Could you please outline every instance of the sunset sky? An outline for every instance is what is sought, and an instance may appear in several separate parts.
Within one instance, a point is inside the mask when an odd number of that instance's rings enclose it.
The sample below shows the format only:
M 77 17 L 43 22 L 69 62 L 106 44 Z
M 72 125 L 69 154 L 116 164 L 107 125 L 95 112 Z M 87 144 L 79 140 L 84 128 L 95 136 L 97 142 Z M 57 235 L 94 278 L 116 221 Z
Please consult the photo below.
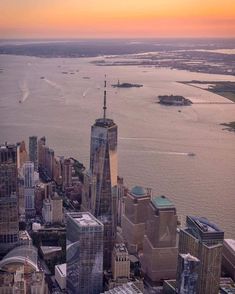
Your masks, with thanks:
M 128 0 L 0 0 L 0 38 L 74 38 L 139 37 L 235 37 L 235 0 Z

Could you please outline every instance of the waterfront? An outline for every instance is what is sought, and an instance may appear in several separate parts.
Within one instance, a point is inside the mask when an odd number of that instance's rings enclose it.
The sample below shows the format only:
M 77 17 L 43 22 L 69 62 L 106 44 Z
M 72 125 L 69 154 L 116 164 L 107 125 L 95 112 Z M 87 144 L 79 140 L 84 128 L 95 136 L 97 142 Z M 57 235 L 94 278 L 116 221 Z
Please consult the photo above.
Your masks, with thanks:
M 178 83 L 176 81 L 206 80 L 204 81 L 225 80 L 235 81 L 235 77 L 212 75 L 160 68 L 118 66 L 112 67 L 99 67 L 89 63 L 92 59 L 71 59 L 27 57 L 0 55 L 1 64 L 0 83 L 1 92 L 0 99 L 0 142 L 8 141 L 13 143 L 22 139 L 27 140 L 29 135 L 46 136 L 50 147 L 54 149 L 57 155 L 73 156 L 88 166 L 89 156 L 90 128 L 96 118 L 102 114 L 103 80 L 105 72 L 108 77 L 108 116 L 113 117 L 119 128 L 118 154 L 119 158 L 119 174 L 125 178 L 126 184 L 130 187 L 137 184 L 152 187 L 154 196 L 164 194 L 173 200 L 182 219 L 187 214 L 206 216 L 225 230 L 227 237 L 235 237 L 235 203 L 234 199 L 235 183 L 235 155 L 234 150 L 235 138 L 234 133 L 222 130 L 220 123 L 234 121 L 235 105 L 205 105 L 201 104 L 178 108 L 162 106 L 156 103 L 158 95 L 181 95 L 193 101 L 226 101 L 223 97 L 186 85 Z M 143 84 L 143 88 L 115 89 L 110 86 L 118 81 Z M 194 157 L 187 156 L 188 152 L 196 153 Z

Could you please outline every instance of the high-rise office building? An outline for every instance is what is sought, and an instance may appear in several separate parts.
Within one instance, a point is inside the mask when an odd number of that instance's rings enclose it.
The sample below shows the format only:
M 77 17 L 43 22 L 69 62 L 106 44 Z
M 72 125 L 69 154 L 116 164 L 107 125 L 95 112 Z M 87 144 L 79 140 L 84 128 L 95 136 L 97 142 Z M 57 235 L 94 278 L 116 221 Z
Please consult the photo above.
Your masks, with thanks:
M 177 247 L 176 240 L 177 220 L 176 209 L 173 203 L 165 196 L 161 196 L 157 197 L 153 197 L 150 201 L 148 211 L 144 212 L 149 216 L 146 223 L 146 235 L 144 236 L 143 247 L 143 254 L 141 258 L 141 268 L 147 280 L 152 284 L 156 284 L 160 283 L 165 279 L 172 279 L 176 277 L 176 273 L 178 249 Z
M 72 163 L 71 159 L 64 159 L 63 163 L 62 164 L 62 182 L 63 188 L 65 191 L 65 188 L 73 186 L 72 185 Z
M 17 146 L 15 145 L 9 145 L 5 144 L 7 145 L 0 145 L 0 193 L 0 197 L 10 197 L 11 195 L 16 193 L 17 189 Z
M 19 237 L 19 227 L 18 204 L 18 199 L 17 168 L 17 145 L 9 145 L 5 144 L 0 146 L 0 250 L 1 254 L 8 251 L 14 247 L 18 243 Z
M 102 292 L 103 280 L 103 239 L 104 227 L 102 223 L 91 214 L 87 212 L 72 212 L 66 214 L 67 222 L 67 231 L 66 236 L 67 250 L 66 254 L 67 272 L 67 290 L 69 294 L 99 294 Z
M 26 217 L 33 217 L 35 214 L 35 190 L 34 171 L 34 163 L 32 162 L 25 162 L 23 166 L 24 187 L 24 191 L 25 207 L 25 213 Z
M 30 136 L 29 139 L 29 160 L 34 163 L 34 168 L 37 172 L 38 166 L 38 146 L 37 137 L 35 136 Z
M 38 144 L 38 165 L 39 169 L 44 169 L 45 167 L 45 155 L 46 143 L 46 139 L 47 138 L 43 137 L 39 139 Z
M 116 243 L 113 250 L 112 259 L 112 272 L 113 278 L 114 280 L 118 280 L 120 278 L 124 278 L 129 279 L 130 275 L 130 261 L 128 252 L 126 247 L 125 244 L 119 243 L 117 245 Z
M 34 163 L 32 162 L 26 162 L 25 164 L 24 162 L 23 169 L 24 183 L 24 187 L 26 188 L 30 188 L 34 187 Z
M 184 294 L 196 294 L 197 287 L 197 283 L 199 271 L 199 267 L 200 261 L 195 257 L 189 254 L 179 254 L 178 259 L 177 275 L 177 279 L 176 283 L 178 291 L 177 293 Z
M 28 155 L 26 149 L 25 142 L 23 141 L 18 143 L 17 144 L 17 168 L 21 168 L 23 165 L 28 159 Z
M 146 222 L 149 215 L 145 212 L 148 210 L 149 203 L 151 198 L 151 194 L 149 190 L 140 186 L 136 186 L 131 189 L 132 190 L 127 192 L 127 194 L 125 198 L 124 211 L 122 218 L 122 224 L 123 236 L 126 242 L 129 253 L 136 254 L 143 249 L 143 240 L 145 233 Z
M 197 217 L 187 216 L 186 223 L 186 228 L 180 230 L 179 249 L 179 254 L 185 254 L 189 253 L 196 257 L 200 260 L 199 269 L 199 273 L 197 285 L 197 294 L 218 294 L 219 290 L 219 286 L 221 270 L 222 255 L 224 235 L 224 232 L 219 229 L 216 225 L 210 222 L 206 219 Z
M 91 130 L 90 160 L 90 165 L 91 177 L 96 179 L 95 183 L 96 185 L 96 190 L 91 201 L 91 211 L 104 225 L 104 268 L 107 269 L 111 267 L 111 261 L 112 251 L 116 238 L 117 216 L 117 200 L 116 196 L 117 176 L 117 126 L 112 119 L 106 118 L 106 83 L 105 81 L 104 104 L 103 108 L 104 112 L 103 118 L 97 119 Z

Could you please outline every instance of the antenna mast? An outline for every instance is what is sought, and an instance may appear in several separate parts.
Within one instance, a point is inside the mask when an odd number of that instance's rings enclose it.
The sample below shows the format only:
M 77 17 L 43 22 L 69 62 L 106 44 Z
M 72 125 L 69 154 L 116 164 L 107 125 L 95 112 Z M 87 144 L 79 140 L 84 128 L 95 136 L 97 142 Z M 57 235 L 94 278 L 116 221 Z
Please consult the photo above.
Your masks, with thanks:
M 107 111 L 106 102 L 106 76 L 105 74 L 104 88 L 104 98 L 103 111 L 104 111 L 103 115 L 103 119 L 106 120 L 106 109 Z

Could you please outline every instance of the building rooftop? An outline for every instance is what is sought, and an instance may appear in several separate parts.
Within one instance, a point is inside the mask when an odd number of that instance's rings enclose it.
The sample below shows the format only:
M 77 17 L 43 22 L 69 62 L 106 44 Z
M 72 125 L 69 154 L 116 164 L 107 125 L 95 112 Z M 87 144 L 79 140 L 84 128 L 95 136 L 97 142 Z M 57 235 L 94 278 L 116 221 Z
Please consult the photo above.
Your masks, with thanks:
M 124 284 L 121 286 L 116 287 L 110 290 L 104 292 L 104 294 L 143 294 L 143 292 L 139 290 L 137 286 L 132 282 L 127 282 L 129 283 Z
M 163 196 L 156 196 L 151 199 L 151 201 L 153 204 L 157 209 L 168 208 L 175 208 L 175 207 L 172 201 L 170 200 L 166 197 L 162 195 Z
M 233 239 L 226 239 L 225 238 L 224 243 L 227 243 L 224 245 L 226 245 L 231 248 L 235 255 L 235 240 Z
M 42 246 L 40 247 L 42 254 L 43 252 L 43 256 L 44 255 L 48 254 L 62 251 L 62 247 L 58 246 Z
M 31 268 L 35 271 L 39 271 L 37 262 L 38 258 L 37 248 L 31 245 L 22 245 L 24 246 L 20 246 L 16 247 L 9 252 L 0 262 L 0 268 L 11 267 L 12 264 L 16 263 L 24 265 L 27 261 L 27 264 L 31 266 Z
M 132 195 L 136 197 L 141 197 L 146 196 L 148 195 L 146 189 L 140 186 L 136 186 L 132 188 L 130 192 L 131 194 Z
M 81 227 L 99 227 L 104 225 L 91 214 L 92 213 L 86 212 L 70 212 L 72 213 L 67 213 L 67 216 L 71 218 Z
M 207 219 L 203 217 L 195 217 L 191 216 L 189 217 L 192 221 L 193 219 L 194 224 L 200 229 L 200 231 L 211 233 L 218 232 L 222 232 L 215 224 L 211 222 Z
M 119 243 L 115 244 L 114 248 L 116 252 L 123 253 L 128 253 L 127 249 L 124 243 Z
M 66 267 L 67 267 L 66 263 L 63 264 L 55 265 L 55 268 L 57 268 L 59 273 L 60 273 L 61 276 L 66 277 Z
M 97 126 L 108 128 L 116 125 L 112 119 L 104 118 L 106 119 L 102 118 L 100 118 L 96 120 L 94 125 Z

